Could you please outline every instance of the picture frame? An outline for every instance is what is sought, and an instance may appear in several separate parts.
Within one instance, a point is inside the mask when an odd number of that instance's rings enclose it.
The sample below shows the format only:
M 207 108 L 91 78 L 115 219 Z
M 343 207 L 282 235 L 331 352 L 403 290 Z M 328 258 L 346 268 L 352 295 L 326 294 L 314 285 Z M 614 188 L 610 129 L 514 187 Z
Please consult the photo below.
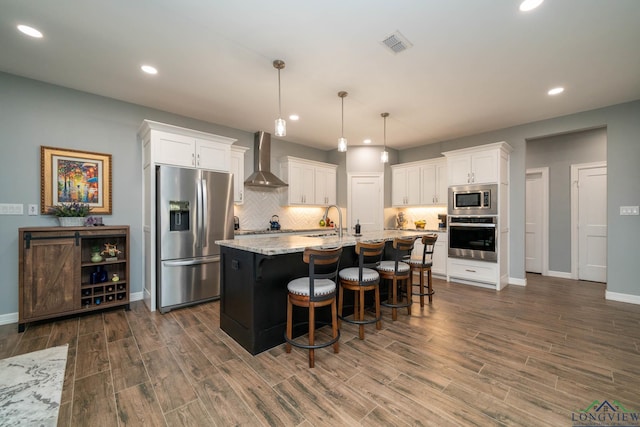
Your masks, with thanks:
M 47 214 L 50 207 L 65 203 L 88 203 L 91 208 L 91 214 L 112 214 L 112 158 L 111 154 L 98 153 L 69 149 L 41 146 L 41 214 Z

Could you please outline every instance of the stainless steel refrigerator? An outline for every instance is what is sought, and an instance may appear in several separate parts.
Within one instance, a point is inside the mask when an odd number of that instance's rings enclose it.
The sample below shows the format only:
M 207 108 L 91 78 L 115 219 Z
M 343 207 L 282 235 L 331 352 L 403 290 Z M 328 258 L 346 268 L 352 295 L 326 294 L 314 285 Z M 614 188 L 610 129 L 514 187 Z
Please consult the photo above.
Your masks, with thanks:
M 231 174 L 166 166 L 158 166 L 156 171 L 157 277 L 157 308 L 163 313 L 175 308 L 217 298 L 220 296 L 220 248 L 214 242 L 218 240 L 233 239 L 233 178 Z

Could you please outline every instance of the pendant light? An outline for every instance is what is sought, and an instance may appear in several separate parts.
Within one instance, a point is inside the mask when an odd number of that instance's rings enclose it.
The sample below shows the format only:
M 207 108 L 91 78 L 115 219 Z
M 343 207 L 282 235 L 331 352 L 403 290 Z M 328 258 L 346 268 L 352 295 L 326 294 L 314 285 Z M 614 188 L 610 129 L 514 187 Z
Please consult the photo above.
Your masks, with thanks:
M 389 115 L 389 113 L 385 112 L 386 113 L 381 113 L 381 117 L 383 117 L 384 125 L 384 131 L 383 135 L 384 147 L 383 152 L 382 150 L 381 155 L 380 159 L 382 163 L 388 163 L 389 161 L 389 154 L 386 149 L 386 120 Z
M 285 62 L 281 60 L 274 60 L 273 65 L 278 71 L 278 104 L 279 112 L 278 119 L 275 120 L 275 135 L 279 137 L 286 136 L 286 120 L 282 119 L 281 106 L 281 93 L 280 70 L 285 67 Z
M 338 151 L 341 152 L 346 152 L 347 150 L 347 140 L 344 136 L 344 98 L 349 94 L 345 91 L 341 91 L 337 93 L 340 98 L 341 98 L 342 104 L 341 122 L 342 126 L 341 131 L 341 136 L 338 140 Z

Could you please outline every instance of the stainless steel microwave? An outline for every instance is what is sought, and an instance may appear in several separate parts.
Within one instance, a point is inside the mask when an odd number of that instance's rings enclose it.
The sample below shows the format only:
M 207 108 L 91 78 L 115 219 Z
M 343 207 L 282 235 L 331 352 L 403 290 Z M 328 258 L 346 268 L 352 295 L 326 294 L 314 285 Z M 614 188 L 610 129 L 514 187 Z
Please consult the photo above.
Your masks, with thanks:
M 449 215 L 498 215 L 497 198 L 498 184 L 479 184 L 474 185 L 455 186 L 449 187 L 448 192 L 449 199 L 448 204 L 448 211 Z

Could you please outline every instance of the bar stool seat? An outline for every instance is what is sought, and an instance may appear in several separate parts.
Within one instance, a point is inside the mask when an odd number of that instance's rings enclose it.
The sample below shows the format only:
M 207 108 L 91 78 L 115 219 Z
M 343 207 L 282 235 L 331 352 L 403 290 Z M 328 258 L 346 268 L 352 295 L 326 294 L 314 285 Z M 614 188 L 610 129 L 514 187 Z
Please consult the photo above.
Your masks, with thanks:
M 376 323 L 376 329 L 381 330 L 380 298 L 379 289 L 380 276 L 375 268 L 379 263 L 384 250 L 385 242 L 363 242 L 357 241 L 355 251 L 358 256 L 358 267 L 348 267 L 340 270 L 339 275 L 338 308 L 338 323 L 344 321 L 348 323 L 359 325 L 359 339 L 364 339 L 364 325 L 369 324 Z M 365 301 L 364 297 L 366 291 L 373 291 L 375 303 L 375 317 L 366 319 L 364 311 Z M 353 316 L 343 316 L 344 294 L 344 290 L 350 291 L 354 291 L 354 312 Z
M 389 297 L 386 302 L 381 303 L 381 305 L 392 308 L 392 320 L 397 320 L 397 309 L 406 307 L 409 315 L 411 315 L 411 283 L 410 285 L 411 270 L 410 265 L 403 261 L 409 258 L 416 238 L 395 238 L 393 242 L 393 260 L 385 260 L 380 263 L 377 268 L 380 275 L 381 279 L 389 282 Z M 405 301 L 403 301 L 403 295 L 407 296 Z
M 416 295 L 420 296 L 420 306 L 424 308 L 424 296 L 428 296 L 429 303 L 432 303 L 432 297 L 434 293 L 432 285 L 432 260 L 434 249 L 438 236 L 437 234 L 426 234 L 421 237 L 421 241 L 424 246 L 422 254 L 420 257 L 413 256 L 403 261 L 409 264 L 412 272 L 418 272 L 419 276 L 419 284 L 413 284 L 413 287 L 419 287 L 419 292 L 412 292 L 412 295 Z M 427 273 L 427 289 L 425 293 L 424 274 Z
M 315 364 L 315 349 L 321 348 L 333 345 L 334 353 L 338 353 L 340 333 L 338 327 L 336 299 L 336 279 L 338 272 L 342 248 L 323 249 L 305 248 L 303 255 L 304 262 L 309 264 L 309 276 L 294 279 L 287 283 L 288 292 L 287 303 L 287 321 L 285 335 L 285 349 L 287 353 L 291 353 L 291 346 L 309 349 L 309 367 L 313 368 Z M 315 343 L 315 333 L 316 323 L 324 324 L 315 320 L 315 308 L 327 306 L 331 306 L 332 339 L 319 343 Z M 308 323 L 308 345 L 293 339 L 293 328 Z M 293 323 L 293 305 L 308 308 L 308 322 Z

